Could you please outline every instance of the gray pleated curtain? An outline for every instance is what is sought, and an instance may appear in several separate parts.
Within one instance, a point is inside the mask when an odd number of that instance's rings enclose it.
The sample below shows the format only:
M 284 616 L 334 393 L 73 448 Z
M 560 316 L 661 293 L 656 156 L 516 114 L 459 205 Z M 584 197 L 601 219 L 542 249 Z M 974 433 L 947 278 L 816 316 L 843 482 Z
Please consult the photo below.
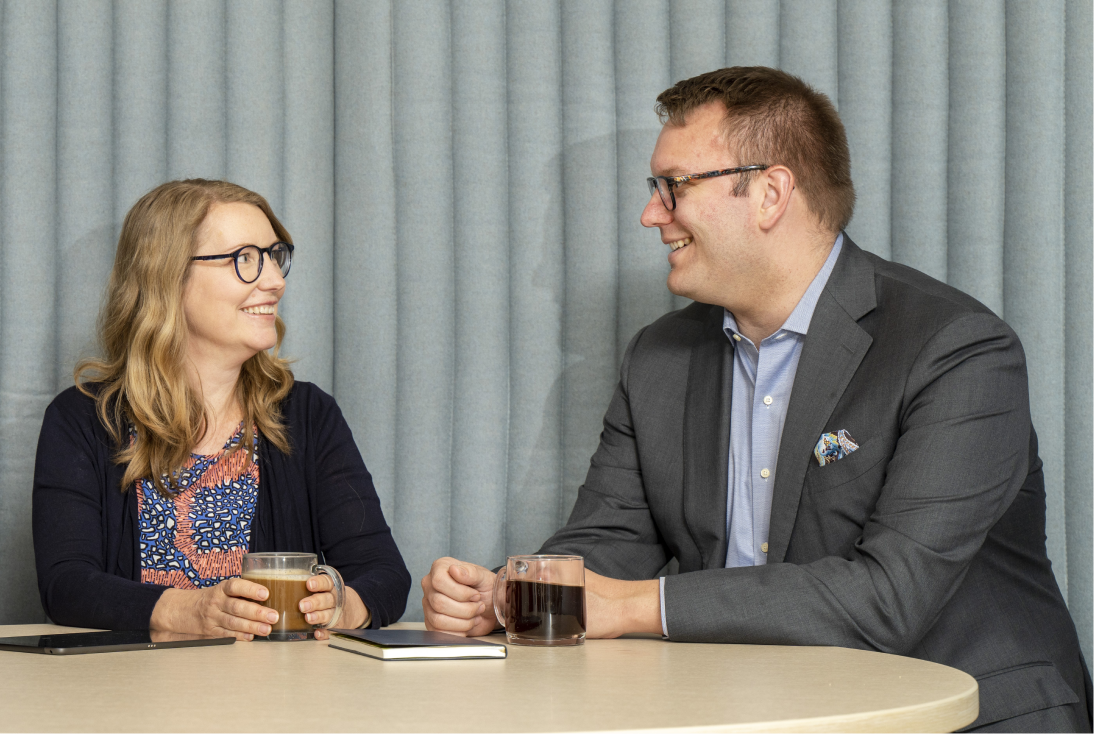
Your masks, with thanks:
M 74 361 L 93 347 L 93 328 L 122 216 L 140 195 L 163 180 L 195 176 L 228 178 L 267 196 L 299 247 L 283 308 L 297 376 L 334 392 L 353 429 L 401 548 L 416 579 L 442 554 L 495 565 L 509 552 L 529 551 L 565 520 L 586 471 L 627 340 L 640 327 L 681 304 L 664 287 L 667 249 L 639 225 L 649 158 L 658 130 L 653 98 L 676 80 L 731 64 L 767 64 L 800 75 L 836 101 L 850 138 L 858 203 L 849 234 L 866 249 L 916 267 L 972 293 L 1015 326 L 1028 352 L 1032 406 L 1048 483 L 1048 548 L 1089 658 L 1091 651 L 1092 409 L 1092 16 L 1090 0 L 990 1 L 776 0 L 574 0 L 559 2 L 409 0 L 0 0 L 0 623 L 40 620 L 31 543 L 29 485 L 43 407 L 70 382 Z M 406 619 L 422 618 L 415 584 Z

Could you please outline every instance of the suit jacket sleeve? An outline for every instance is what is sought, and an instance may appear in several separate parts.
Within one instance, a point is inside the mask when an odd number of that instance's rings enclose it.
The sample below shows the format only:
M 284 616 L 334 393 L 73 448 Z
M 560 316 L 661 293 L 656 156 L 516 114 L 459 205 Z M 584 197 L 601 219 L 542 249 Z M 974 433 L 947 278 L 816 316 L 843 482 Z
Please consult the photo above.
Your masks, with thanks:
M 843 557 L 829 556 L 808 564 L 779 563 L 756 567 L 704 570 L 667 578 L 664 598 L 669 632 L 673 639 L 768 644 L 852 646 L 897 653 L 911 649 L 926 633 L 961 582 L 987 534 L 1012 502 L 1027 474 L 1031 430 L 1024 356 L 1018 339 L 1003 322 L 987 313 L 964 314 L 940 328 L 919 352 L 904 384 L 899 435 L 876 506 L 853 549 Z M 834 491 L 855 491 L 853 482 Z
M 630 410 L 628 376 L 632 353 L 646 330 L 642 329 L 631 341 L 625 353 L 620 373 L 621 377 L 604 419 L 604 427 L 584 485 L 580 489 L 568 523 L 551 537 L 538 552 L 545 553 L 583 555 L 588 568 L 609 577 L 625 579 L 648 579 L 663 568 L 668 560 L 660 533 L 648 507 Z

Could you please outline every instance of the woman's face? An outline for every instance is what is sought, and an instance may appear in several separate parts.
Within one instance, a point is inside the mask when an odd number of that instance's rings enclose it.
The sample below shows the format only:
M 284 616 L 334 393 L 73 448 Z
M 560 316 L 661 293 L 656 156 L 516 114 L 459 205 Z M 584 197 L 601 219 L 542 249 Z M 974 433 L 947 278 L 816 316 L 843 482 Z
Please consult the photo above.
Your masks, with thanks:
M 235 369 L 258 352 L 275 347 L 277 338 L 275 325 L 278 303 L 284 293 L 285 282 L 277 265 L 264 254 L 261 274 L 254 283 L 243 283 L 238 276 L 231 258 L 207 261 L 192 261 L 183 293 L 183 306 L 188 328 L 188 355 L 195 365 L 210 368 Z M 198 231 L 196 255 L 214 255 L 232 253 L 247 244 L 265 248 L 279 241 L 268 219 L 258 207 L 244 203 L 214 203 Z

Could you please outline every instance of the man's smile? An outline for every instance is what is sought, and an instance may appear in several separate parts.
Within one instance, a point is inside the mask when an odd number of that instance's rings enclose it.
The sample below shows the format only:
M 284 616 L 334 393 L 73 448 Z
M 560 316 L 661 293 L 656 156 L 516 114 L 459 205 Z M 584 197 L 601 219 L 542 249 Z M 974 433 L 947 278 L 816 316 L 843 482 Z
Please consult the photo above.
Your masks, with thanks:
M 670 247 L 673 252 L 689 244 L 692 242 L 692 238 L 686 237 L 681 239 L 674 241 L 666 243 Z

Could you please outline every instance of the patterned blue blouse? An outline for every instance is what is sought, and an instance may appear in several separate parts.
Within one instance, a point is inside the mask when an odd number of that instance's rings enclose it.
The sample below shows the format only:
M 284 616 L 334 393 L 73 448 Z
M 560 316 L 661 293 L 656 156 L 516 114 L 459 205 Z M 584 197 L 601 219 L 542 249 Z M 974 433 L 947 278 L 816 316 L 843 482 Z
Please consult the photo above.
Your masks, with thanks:
M 240 443 L 243 431 L 242 423 L 225 445 L 224 453 L 206 456 L 194 454 L 179 477 L 180 492 L 170 500 L 162 497 L 149 478 L 136 481 L 140 538 L 141 582 L 189 589 L 209 587 L 241 573 L 241 558 L 248 550 L 259 484 L 259 469 L 250 452 L 240 449 L 227 456 L 227 451 Z M 257 448 L 257 428 L 254 441 Z

